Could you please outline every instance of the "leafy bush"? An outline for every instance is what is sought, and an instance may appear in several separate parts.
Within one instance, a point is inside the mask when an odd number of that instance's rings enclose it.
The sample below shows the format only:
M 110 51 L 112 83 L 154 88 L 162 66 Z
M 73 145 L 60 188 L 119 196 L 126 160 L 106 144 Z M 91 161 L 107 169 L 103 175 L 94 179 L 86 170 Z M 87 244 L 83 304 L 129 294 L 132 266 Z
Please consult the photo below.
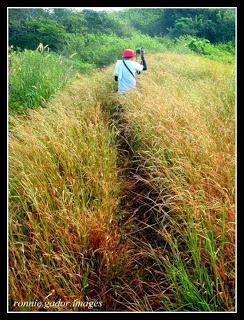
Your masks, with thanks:
M 233 43 L 231 42 L 225 43 L 227 44 L 222 43 L 218 44 L 212 44 L 209 40 L 190 36 L 180 36 L 176 41 L 176 46 L 179 48 L 184 48 L 189 51 L 189 49 L 194 52 L 198 54 L 204 55 L 213 60 L 221 61 L 222 62 L 233 63 L 235 59 L 234 52 L 235 54 L 235 48 Z
M 220 50 L 228 52 L 233 55 L 235 54 L 235 45 L 234 43 L 230 41 L 231 42 L 217 44 L 216 47 L 217 48 Z
M 206 39 L 199 39 L 193 38 L 189 44 L 188 43 L 189 48 L 197 53 L 202 54 L 208 54 L 211 50 L 211 48 L 210 41 Z
M 145 47 L 147 52 L 163 52 L 167 50 L 166 46 L 163 42 L 161 38 L 154 38 L 137 33 L 131 37 L 125 38 L 120 38 L 115 35 L 109 35 L 101 34 L 99 35 L 91 34 L 84 36 L 71 34 L 67 35 L 66 40 L 66 44 L 62 54 L 66 56 L 75 55 L 73 59 L 81 61 L 84 63 L 94 64 L 98 67 L 102 67 L 109 64 L 113 62 L 117 59 L 121 57 L 122 51 L 127 48 Z

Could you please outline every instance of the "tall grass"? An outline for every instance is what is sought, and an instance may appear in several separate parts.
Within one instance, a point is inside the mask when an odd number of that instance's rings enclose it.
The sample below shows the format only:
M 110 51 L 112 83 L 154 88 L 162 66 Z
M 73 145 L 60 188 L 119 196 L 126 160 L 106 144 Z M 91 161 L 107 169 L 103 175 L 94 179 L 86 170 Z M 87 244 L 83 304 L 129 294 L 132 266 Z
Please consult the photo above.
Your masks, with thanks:
M 69 60 L 65 59 L 65 58 L 53 53 L 26 50 L 22 52 L 11 51 L 9 58 L 9 108 L 11 112 L 21 112 L 28 108 L 35 108 L 44 103 L 67 83 L 77 71 Z
M 235 198 L 234 183 L 235 155 L 234 124 L 234 65 L 226 65 L 196 56 L 172 54 L 155 55 L 148 60 L 149 69 L 146 75 L 140 76 L 138 88 L 122 98 L 122 103 L 127 111 L 127 124 L 134 140 L 132 146 L 135 156 L 140 159 L 140 166 L 149 186 L 158 192 L 155 216 L 156 223 L 153 227 L 158 235 L 157 241 L 161 244 L 153 248 L 146 243 L 143 248 L 148 248 L 148 254 L 155 263 L 154 274 L 160 274 L 161 280 L 166 280 L 162 288 L 159 284 L 150 288 L 150 292 L 161 304 L 163 310 L 184 310 L 203 311 L 233 310 L 235 291 Z M 134 310 L 140 307 L 140 301 L 135 304 L 136 296 L 132 303 Z
M 234 65 L 216 62 L 200 56 L 185 54 L 165 53 L 147 56 L 148 71 L 139 75 L 137 88 L 121 98 L 117 97 L 112 67 L 89 76 L 84 76 L 66 88 L 64 92 L 50 102 L 45 109 L 31 110 L 28 120 L 12 115 L 10 119 L 9 170 L 9 231 L 10 243 L 9 263 L 10 309 L 18 310 L 13 301 L 39 300 L 44 301 L 69 301 L 91 299 L 102 300 L 104 310 L 162 311 L 233 311 L 235 302 L 235 258 L 234 121 Z M 133 159 L 126 159 L 135 169 L 128 181 L 121 181 L 116 140 L 119 131 L 108 117 L 113 114 L 119 102 L 124 108 L 124 124 Z M 125 188 L 129 193 L 133 183 L 133 201 L 122 208 Z M 141 204 L 137 198 L 150 204 L 150 208 L 139 217 Z M 139 190 L 137 186 L 142 181 L 146 190 Z M 70 306 L 59 310 L 76 310 Z
M 111 305 L 108 283 L 123 267 L 126 271 L 126 263 L 123 264 L 126 246 L 120 244 L 120 232 L 116 222 L 119 217 L 118 200 L 120 185 L 116 167 L 116 150 L 113 145 L 114 132 L 108 129 L 107 121 L 101 112 L 100 106 L 92 90 L 93 86 L 87 88 L 87 79 L 83 78 L 66 87 L 65 91 L 52 101 L 47 108 L 29 112 L 28 120 L 13 115 L 10 117 L 11 127 L 9 149 L 9 160 L 10 164 L 9 175 L 9 239 L 10 243 L 9 262 L 10 310 L 37 310 L 38 307 L 22 308 L 13 302 L 30 301 L 54 302 L 60 300 L 71 303 L 64 310 L 86 310 L 88 309 L 71 306 L 75 300 L 86 302 L 87 299 L 102 302 L 102 309 Z M 54 307 L 48 310 L 62 310 Z

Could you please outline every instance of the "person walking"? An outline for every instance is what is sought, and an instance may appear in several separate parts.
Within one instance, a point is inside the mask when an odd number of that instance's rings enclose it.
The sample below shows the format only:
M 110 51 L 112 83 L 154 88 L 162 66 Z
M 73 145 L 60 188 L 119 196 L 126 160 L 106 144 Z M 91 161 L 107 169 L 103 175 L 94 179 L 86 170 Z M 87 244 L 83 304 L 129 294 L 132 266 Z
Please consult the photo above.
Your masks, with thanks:
M 132 88 L 136 87 L 136 73 L 147 70 L 147 65 L 144 56 L 144 52 L 143 48 L 137 49 L 137 50 L 141 55 L 141 64 L 135 61 L 134 60 L 135 55 L 133 50 L 131 49 L 126 49 L 123 51 L 122 60 L 117 60 L 115 67 L 114 72 L 115 81 L 118 81 L 118 95 L 122 95 L 126 92 Z

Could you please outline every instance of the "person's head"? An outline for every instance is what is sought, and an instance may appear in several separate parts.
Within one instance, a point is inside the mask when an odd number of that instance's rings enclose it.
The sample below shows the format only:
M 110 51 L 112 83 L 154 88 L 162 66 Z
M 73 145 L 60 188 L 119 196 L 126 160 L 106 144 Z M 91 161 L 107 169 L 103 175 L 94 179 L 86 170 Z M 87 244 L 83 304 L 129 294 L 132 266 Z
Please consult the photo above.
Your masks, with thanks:
M 134 52 L 134 50 L 130 49 L 125 49 L 123 52 L 122 58 L 125 59 L 133 59 L 135 55 Z

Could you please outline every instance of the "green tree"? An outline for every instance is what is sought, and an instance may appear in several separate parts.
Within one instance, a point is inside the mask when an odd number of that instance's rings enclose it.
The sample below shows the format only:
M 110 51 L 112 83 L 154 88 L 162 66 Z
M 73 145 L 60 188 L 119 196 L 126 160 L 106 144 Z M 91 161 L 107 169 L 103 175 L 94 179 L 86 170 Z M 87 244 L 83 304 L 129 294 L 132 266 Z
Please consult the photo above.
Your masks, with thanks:
M 142 33 L 147 34 L 153 36 L 158 34 L 158 23 L 160 18 L 163 14 L 165 10 L 159 9 L 128 9 L 117 13 L 118 18 L 121 20 L 125 21 L 127 25 L 131 25 L 131 27 L 135 30 L 139 31 Z
M 223 42 L 234 41 L 235 35 L 235 13 L 234 9 L 226 9 L 158 9 L 159 11 L 154 11 L 147 9 L 148 14 L 154 15 L 155 21 L 151 18 L 139 19 L 139 13 L 136 13 L 139 9 L 133 13 L 132 9 L 127 11 L 131 11 L 130 15 L 131 24 L 133 20 L 137 21 L 133 25 L 141 30 L 146 30 L 150 30 L 150 19 L 152 19 L 154 28 L 153 31 L 153 35 L 169 36 L 175 38 L 184 35 L 192 35 L 207 39 L 214 43 Z M 137 24 L 140 21 L 143 20 L 144 25 L 143 28 Z M 126 16 L 124 12 L 121 16 Z M 128 12 L 127 16 L 129 16 Z
M 131 35 L 130 30 L 126 30 L 128 26 L 129 25 L 126 25 L 118 19 L 116 15 L 113 15 L 108 13 L 104 11 L 100 12 L 97 12 L 93 10 L 83 10 L 84 15 L 87 23 L 87 28 L 89 32 L 89 33 L 98 34 L 116 34 L 119 36 L 125 36 L 129 34 Z
M 62 45 L 64 42 L 65 34 L 65 30 L 63 26 L 57 22 L 50 18 L 45 18 L 30 18 L 24 21 L 21 27 L 21 32 L 19 31 L 16 35 L 11 34 L 9 44 L 17 47 L 31 49 L 36 49 L 40 42 L 48 46 L 52 49 L 57 51 L 57 50 L 61 49 Z
M 177 38 L 183 35 L 188 35 L 195 36 L 197 31 L 195 22 L 192 17 L 182 17 L 178 19 L 177 19 L 175 23 L 173 28 L 168 28 L 169 32 L 169 36 L 175 37 Z
M 26 27 L 26 23 L 29 19 L 36 18 L 41 18 L 46 19 L 50 18 L 50 11 L 46 9 L 24 9 L 20 8 L 18 9 L 14 9 L 10 8 L 8 11 L 9 29 L 9 44 L 11 45 L 18 46 L 22 48 L 24 48 L 21 43 L 23 42 L 25 43 L 29 42 L 24 38 L 29 38 L 29 30 L 27 26 Z
M 70 9 L 54 9 L 52 15 L 54 19 L 64 26 L 66 32 L 71 33 L 82 34 L 87 33 L 88 29 L 87 27 L 87 23 L 83 12 L 78 12 L 74 10 Z

